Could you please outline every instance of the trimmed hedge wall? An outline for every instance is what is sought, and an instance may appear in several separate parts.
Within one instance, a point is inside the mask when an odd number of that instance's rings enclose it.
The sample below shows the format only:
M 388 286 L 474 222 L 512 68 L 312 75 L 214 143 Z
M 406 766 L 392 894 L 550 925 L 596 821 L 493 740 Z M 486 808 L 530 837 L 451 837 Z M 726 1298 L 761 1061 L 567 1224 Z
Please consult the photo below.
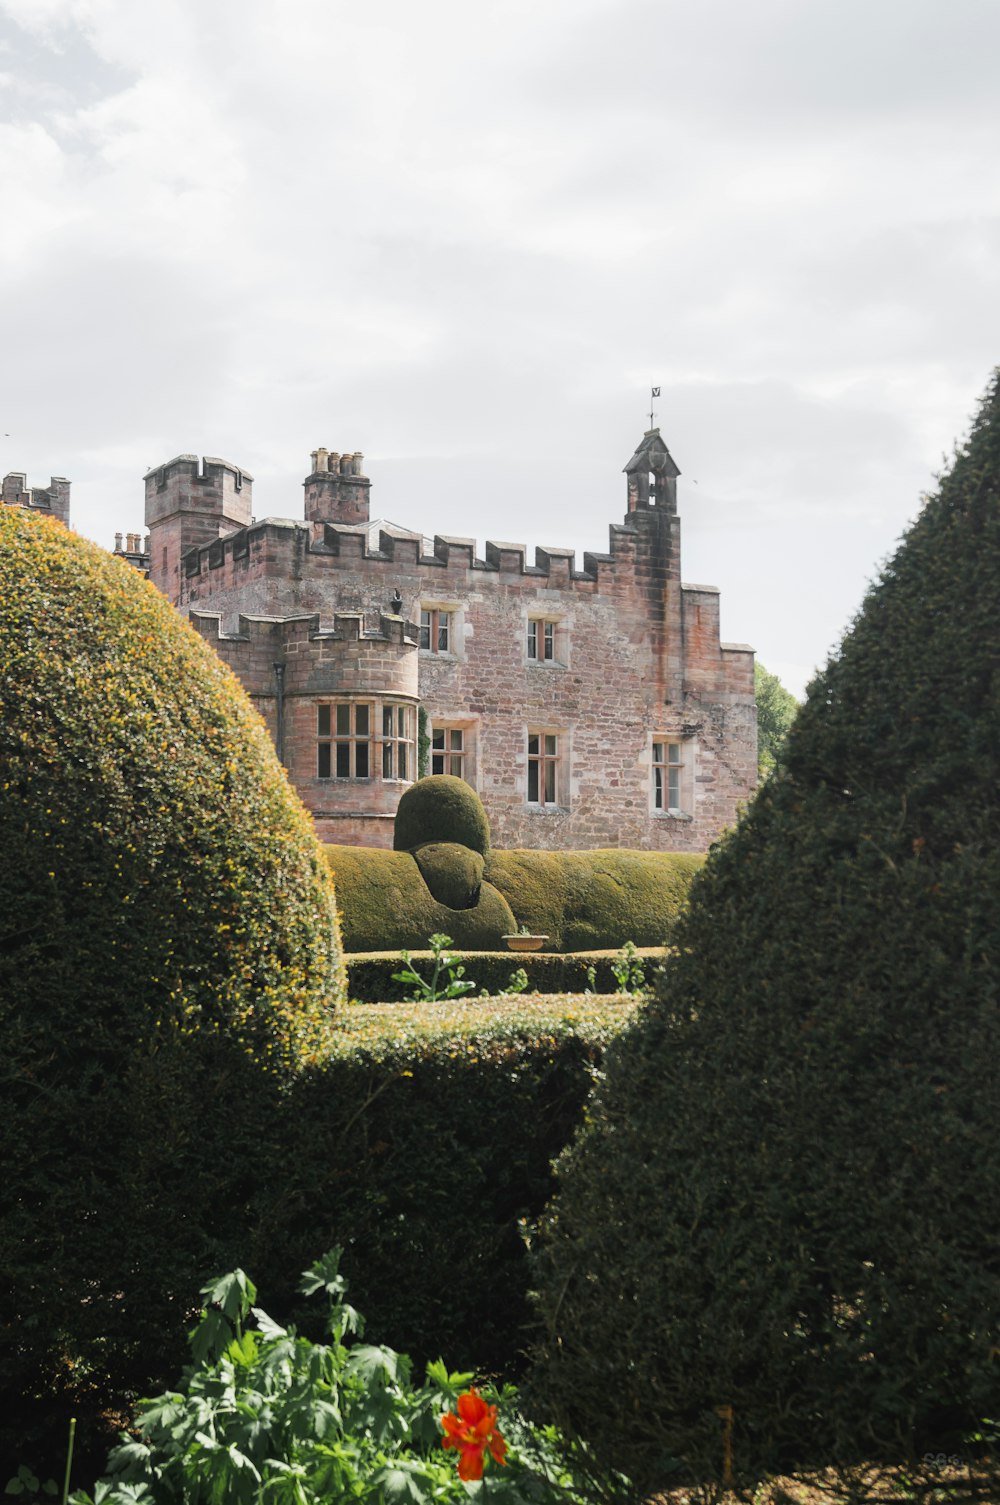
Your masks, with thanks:
M 550 852 L 528 849 L 490 850 L 484 877 L 507 899 L 519 924 L 526 923 L 533 932 L 548 934 L 551 949 L 568 952 L 619 947 L 631 941 L 638 946 L 663 946 L 674 921 L 686 905 L 692 880 L 705 861 L 700 855 L 613 849 Z
M 295 1292 L 299 1271 L 325 1249 L 340 1244 L 351 1297 L 382 1341 L 422 1363 L 443 1356 L 452 1367 L 501 1378 L 517 1375 L 528 1338 L 528 1272 L 524 1232 L 552 1194 L 551 1162 L 572 1138 L 608 1046 L 641 1008 L 631 998 L 567 997 L 451 1002 L 430 1005 L 354 1005 L 340 1009 L 327 1059 L 302 1070 L 285 1094 L 259 1093 L 242 1105 L 225 1100 L 218 1108 L 233 1132 L 217 1149 L 223 1156 L 228 1199 L 220 1205 L 219 1240 L 204 1269 L 250 1268 L 269 1294 L 269 1314 L 317 1338 L 322 1315 Z M 172 1302 L 148 1312 L 132 1288 L 108 1316 L 107 1351 L 89 1354 L 99 1365 L 80 1375 L 64 1398 L 81 1420 L 77 1441 L 78 1483 L 97 1465 L 135 1397 L 172 1386 L 184 1360 L 191 1285 L 181 1290 L 164 1261 L 160 1273 Z M 142 1225 L 167 1251 L 178 1236 L 171 1222 L 187 1223 L 182 1193 L 198 1204 L 204 1186 L 187 1182 L 191 1149 L 173 1172 L 165 1162 L 147 1195 L 161 1226 Z M 53 1474 L 65 1446 L 65 1424 L 40 1452 L 38 1435 L 9 1419 L 7 1475 L 22 1461 Z M 147 1143 L 163 1125 L 158 1116 L 137 1147 L 128 1136 L 141 1125 L 126 1121 L 120 1147 L 124 1178 L 144 1165 Z M 95 1235 L 112 1253 L 119 1226 L 109 1209 L 98 1206 Z M 58 1282 L 58 1262 L 38 1271 L 39 1282 Z M 99 1430 L 101 1410 L 111 1425 Z
M 388 947 L 425 948 L 432 933 L 447 933 L 460 949 L 491 950 L 499 946 L 503 935 L 518 929 L 508 903 L 491 884 L 481 884 L 479 902 L 471 909 L 452 909 L 432 898 L 414 856 L 410 852 L 332 845 L 323 848 L 341 898 L 339 905 L 345 953 L 368 952 Z
M 329 845 L 324 849 L 335 878 L 346 952 L 425 948 L 430 934 L 443 932 L 452 937 L 457 950 L 496 950 L 502 936 L 526 924 L 531 931 L 548 935 L 547 948 L 561 953 L 618 948 L 631 941 L 638 946 L 663 946 L 675 919 L 686 905 L 691 883 L 705 861 L 702 856 L 614 849 L 587 851 L 489 850 L 478 906 L 471 909 L 449 909 L 432 898 L 411 853 Z M 456 893 L 461 878 L 456 866 Z
M 542 999 L 458 1000 L 430 1005 L 352 1005 L 338 1014 L 336 1044 L 330 1058 L 302 1074 L 254 1167 L 260 1179 L 258 1229 L 244 1262 L 275 1295 L 274 1317 L 292 1317 L 308 1330 L 310 1307 L 298 1308 L 294 1290 L 297 1273 L 317 1251 L 342 1243 L 351 1296 L 382 1340 L 421 1361 L 444 1356 L 450 1366 L 509 1376 L 518 1369 L 526 1335 L 528 1273 L 522 1221 L 536 1218 L 551 1193 L 551 1161 L 573 1136 L 606 1047 L 641 1007 L 631 999 L 569 996 Z
M 522 967 L 529 977 L 529 993 L 548 995 L 583 992 L 589 988 L 593 994 L 611 995 L 617 992 L 617 981 L 611 969 L 620 952 L 613 950 L 565 954 L 555 953 L 513 953 L 505 950 L 501 952 L 461 952 L 465 973 L 463 980 L 472 980 L 478 989 L 497 996 L 506 988 L 512 973 Z M 349 997 L 371 1003 L 403 1001 L 413 992 L 412 985 L 395 981 L 392 976 L 402 967 L 399 952 L 351 954 L 347 957 Z M 638 953 L 648 986 L 653 986 L 664 959 L 662 947 L 641 948 Z M 409 952 L 418 972 L 429 980 L 433 964 L 433 953 L 424 950 Z M 596 972 L 593 987 L 586 973 L 592 965 Z M 458 952 L 459 948 L 450 946 L 449 951 Z

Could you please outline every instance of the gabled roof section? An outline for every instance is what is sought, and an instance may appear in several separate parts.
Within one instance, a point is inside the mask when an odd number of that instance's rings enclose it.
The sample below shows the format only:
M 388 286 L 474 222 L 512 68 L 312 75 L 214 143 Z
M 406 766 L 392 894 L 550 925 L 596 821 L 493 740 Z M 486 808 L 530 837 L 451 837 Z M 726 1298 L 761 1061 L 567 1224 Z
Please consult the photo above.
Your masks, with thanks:
M 657 427 L 647 431 L 632 457 L 624 468 L 625 474 L 632 474 L 640 471 L 649 472 L 675 479 L 680 473 L 665 444 Z

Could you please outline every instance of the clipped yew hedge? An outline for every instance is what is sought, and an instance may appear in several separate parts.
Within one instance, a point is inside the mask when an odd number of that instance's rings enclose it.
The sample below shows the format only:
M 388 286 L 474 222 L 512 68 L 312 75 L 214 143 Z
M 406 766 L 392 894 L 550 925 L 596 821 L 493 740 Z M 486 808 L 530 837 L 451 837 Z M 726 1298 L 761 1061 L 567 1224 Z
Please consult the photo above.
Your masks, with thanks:
M 240 1237 L 255 1151 L 272 1105 L 294 1072 L 325 1051 L 344 980 L 331 879 L 305 812 L 287 783 L 265 729 L 230 671 L 137 571 L 50 521 L 0 506 L 0 1055 L 4 1086 L 0 1133 L 0 1445 L 25 1458 L 45 1429 L 73 1411 L 83 1419 L 101 1409 L 109 1393 L 173 1377 L 188 1292 Z
M 614 849 L 587 851 L 489 850 L 476 906 L 454 909 L 435 901 L 421 873 L 418 858 L 424 855 L 430 878 L 438 890 L 465 899 L 473 881 L 460 847 L 447 868 L 444 842 L 416 853 L 331 845 L 324 848 L 335 878 L 345 947 L 348 953 L 406 948 L 423 949 L 432 933 L 450 934 L 458 950 L 499 950 L 501 937 L 525 925 L 534 933 L 547 935 L 546 949 L 565 953 L 619 948 L 630 941 L 641 947 L 662 945 L 686 903 L 691 882 L 704 863 L 702 856 Z M 429 856 L 436 858 L 437 876 L 430 866 Z
M 549 937 L 547 945 L 556 950 L 570 952 L 619 947 L 630 941 L 641 947 L 663 945 L 676 918 L 686 905 L 692 880 L 705 861 L 701 855 L 614 849 L 551 852 L 529 849 L 492 850 L 488 856 L 484 877 L 508 900 L 518 924 Z
M 537 1273 L 545 1334 L 533 1382 L 541 1403 L 585 1436 L 601 1463 L 631 1476 L 639 1498 L 665 1483 L 675 1459 L 700 1481 L 721 1481 L 725 1455 L 720 1408 L 731 1408 L 734 1470 L 743 1484 L 798 1466 L 913 1461 L 931 1449 L 971 1457 L 983 1418 L 996 1416 L 1000 1330 L 1000 419 L 1000 375 L 995 377 L 967 442 L 865 601 L 840 651 L 812 684 L 774 772 L 733 834 L 714 849 L 676 933 L 659 1000 L 608 1056 L 606 1081 L 588 1111 L 588 1128 L 559 1164 L 560 1193 L 546 1216 Z
M 485 810 L 478 795 L 465 780 L 451 775 L 431 775 L 416 781 L 400 798 L 394 824 L 394 849 L 408 851 L 431 842 L 456 843 L 484 856 L 490 845 L 489 825 Z
M 517 929 L 512 909 L 500 893 L 489 883 L 481 883 L 478 901 L 473 908 L 451 908 L 432 897 L 414 855 L 409 852 L 333 845 L 323 847 L 337 888 L 344 948 L 347 953 L 364 952 L 389 948 L 425 948 L 430 936 L 439 932 L 450 935 L 458 948 L 486 951 L 499 948 L 502 936 Z M 457 888 L 463 878 L 462 865 L 456 861 L 454 882 Z M 459 854 L 473 855 L 460 847 Z
M 573 997 L 466 1000 L 420 1005 L 353 1005 L 340 1012 L 334 1048 L 327 1060 L 302 1072 L 285 1103 L 272 1140 L 260 1148 L 257 1161 L 259 1222 L 245 1259 L 275 1295 L 271 1315 L 310 1324 L 310 1309 L 296 1307 L 294 1282 L 308 1252 L 340 1244 L 351 1296 L 382 1340 L 422 1361 L 445 1354 L 451 1366 L 506 1377 L 519 1371 L 528 1334 L 528 1273 L 524 1235 L 552 1192 L 551 1162 L 572 1136 L 609 1042 L 626 1026 L 638 1007 L 632 999 Z

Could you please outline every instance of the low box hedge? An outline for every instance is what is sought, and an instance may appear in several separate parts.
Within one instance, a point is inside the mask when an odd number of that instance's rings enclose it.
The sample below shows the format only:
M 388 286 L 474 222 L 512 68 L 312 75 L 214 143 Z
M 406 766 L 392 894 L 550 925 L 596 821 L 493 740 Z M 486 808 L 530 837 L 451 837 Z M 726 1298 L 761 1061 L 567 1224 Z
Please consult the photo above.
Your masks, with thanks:
M 333 1054 L 303 1073 L 289 1095 L 273 1140 L 259 1150 L 256 1233 L 244 1261 L 277 1296 L 273 1315 L 291 1316 L 308 1331 L 309 1311 L 297 1307 L 293 1285 L 304 1262 L 337 1243 L 344 1246 L 343 1268 L 354 1300 L 381 1339 L 421 1360 L 445 1355 L 450 1365 L 488 1374 L 513 1374 L 526 1341 L 528 1281 L 524 1233 L 552 1193 L 551 1162 L 574 1134 L 606 1047 L 641 1007 L 632 998 L 567 995 L 561 997 L 465 1000 L 433 1004 L 355 1004 L 340 1011 Z
M 578 953 L 487 951 L 469 952 L 452 945 L 448 951 L 461 956 L 464 972 L 463 979 L 475 983 L 475 993 L 501 994 L 508 988 L 513 973 L 522 967 L 529 979 L 527 993 L 554 995 L 572 993 L 615 994 L 618 984 L 612 968 L 622 953 L 612 949 Z M 394 975 L 405 967 L 399 951 L 380 951 L 347 955 L 349 997 L 368 1003 L 384 1003 L 407 1000 L 414 995 L 414 984 L 396 981 Z M 637 948 L 637 957 L 643 969 L 646 984 L 652 985 L 665 954 L 662 946 Z M 433 967 L 433 954 L 430 950 L 408 951 L 415 970 L 429 980 Z M 593 982 L 587 973 L 594 968 Z

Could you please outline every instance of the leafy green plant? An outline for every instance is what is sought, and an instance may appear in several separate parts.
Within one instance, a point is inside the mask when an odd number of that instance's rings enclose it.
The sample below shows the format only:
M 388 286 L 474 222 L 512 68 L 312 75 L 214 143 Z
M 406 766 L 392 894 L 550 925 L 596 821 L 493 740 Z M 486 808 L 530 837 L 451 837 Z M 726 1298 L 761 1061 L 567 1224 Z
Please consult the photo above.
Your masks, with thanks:
M 33 1497 L 40 1494 L 51 1497 L 57 1496 L 59 1492 L 57 1483 L 52 1478 L 42 1482 L 27 1465 L 21 1465 L 14 1476 L 6 1484 L 4 1494 L 15 1497 L 27 1495 Z
M 428 942 L 433 958 L 433 972 L 428 982 L 414 968 L 411 955 L 408 951 L 401 952 L 401 960 L 406 964 L 405 969 L 393 974 L 393 980 L 413 986 L 414 990 L 410 995 L 411 1000 L 417 1002 L 433 1002 L 459 997 L 475 989 L 475 982 L 463 980 L 465 968 L 458 956 L 447 952 L 446 948 L 451 945 L 451 937 L 438 933 L 430 936 Z
M 425 1384 L 413 1385 L 409 1358 L 388 1348 L 361 1343 L 365 1323 L 347 1302 L 336 1250 L 306 1270 L 299 1288 L 306 1295 L 325 1294 L 329 1303 L 327 1344 L 312 1343 L 276 1323 L 255 1305 L 256 1287 L 240 1269 L 207 1283 L 201 1290 L 207 1306 L 190 1338 L 194 1363 L 184 1373 L 181 1389 L 141 1402 L 135 1435 L 125 1435 L 108 1459 L 108 1473 L 91 1496 L 82 1490 L 72 1496 L 72 1505 L 147 1505 L 210 1499 L 213 1505 L 313 1505 L 318 1502 L 353 1501 L 397 1505 L 468 1501 L 469 1493 L 443 1443 L 441 1414 L 455 1407 L 473 1375 L 450 1372 L 441 1360 L 428 1365 Z M 488 1492 L 497 1505 L 570 1505 L 583 1499 L 552 1428 L 531 1429 L 515 1409 L 516 1390 L 482 1387 L 483 1400 L 500 1411 L 507 1445 L 503 1466 L 491 1470 Z
M 616 959 L 610 966 L 617 985 L 616 991 L 620 994 L 629 995 L 642 992 L 646 984 L 646 977 L 635 944 L 629 940 L 621 949 Z
M 500 998 L 516 997 L 528 989 L 530 982 L 527 972 L 522 966 L 511 973 L 504 987 L 500 989 L 496 996 Z M 492 996 L 487 988 L 482 988 L 479 995 L 480 999 L 487 999 Z

